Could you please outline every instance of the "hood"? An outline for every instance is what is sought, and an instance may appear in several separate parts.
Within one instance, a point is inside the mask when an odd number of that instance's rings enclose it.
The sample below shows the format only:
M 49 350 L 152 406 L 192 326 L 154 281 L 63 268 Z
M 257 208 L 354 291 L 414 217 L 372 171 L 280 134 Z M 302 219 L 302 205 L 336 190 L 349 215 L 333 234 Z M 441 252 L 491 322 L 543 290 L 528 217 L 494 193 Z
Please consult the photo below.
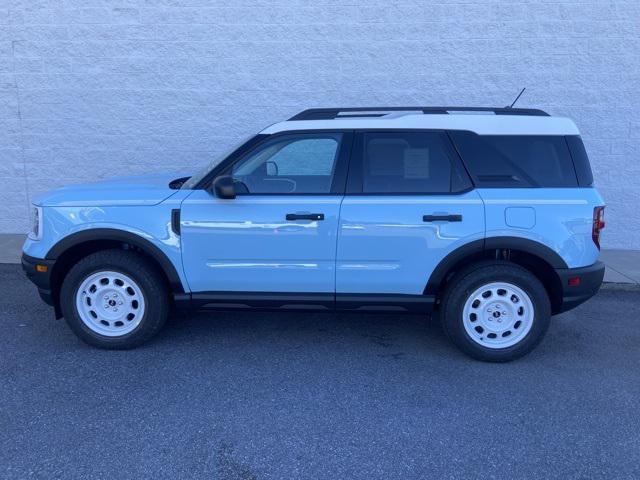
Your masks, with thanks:
M 55 189 L 35 197 L 32 203 L 42 206 L 122 206 L 155 205 L 167 199 L 177 191 L 176 187 L 172 188 L 169 184 L 176 180 L 188 176 L 183 172 L 166 173 L 112 178 L 92 183 L 71 185 Z

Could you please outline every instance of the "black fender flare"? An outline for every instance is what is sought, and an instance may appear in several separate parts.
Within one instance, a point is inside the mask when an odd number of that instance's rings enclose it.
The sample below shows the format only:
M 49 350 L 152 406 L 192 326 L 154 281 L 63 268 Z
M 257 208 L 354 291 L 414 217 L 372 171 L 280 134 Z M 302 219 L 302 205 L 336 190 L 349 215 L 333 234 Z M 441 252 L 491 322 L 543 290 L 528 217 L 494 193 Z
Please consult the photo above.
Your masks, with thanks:
M 501 249 L 513 249 L 528 253 L 543 260 L 555 269 L 566 269 L 568 266 L 562 257 L 555 251 L 549 247 L 539 242 L 521 237 L 499 236 L 472 241 L 452 251 L 440 261 L 432 273 L 423 293 L 433 295 L 437 294 L 443 281 L 452 269 L 466 258 L 480 256 L 487 251 Z
M 552 267 L 556 269 L 566 269 L 568 266 L 564 259 L 554 250 L 542 243 L 522 237 L 498 236 L 500 237 L 489 237 L 485 238 L 484 250 L 509 249 L 519 250 L 530 254 L 540 258 L 548 263 Z
M 182 282 L 175 267 L 163 251 L 150 241 L 137 234 L 121 230 L 110 228 L 93 228 L 74 233 L 63 238 L 58 242 L 52 246 L 45 256 L 46 259 L 54 261 L 70 249 L 81 244 L 93 241 L 115 241 L 130 244 L 142 250 L 158 263 L 165 274 L 174 293 L 184 293 Z

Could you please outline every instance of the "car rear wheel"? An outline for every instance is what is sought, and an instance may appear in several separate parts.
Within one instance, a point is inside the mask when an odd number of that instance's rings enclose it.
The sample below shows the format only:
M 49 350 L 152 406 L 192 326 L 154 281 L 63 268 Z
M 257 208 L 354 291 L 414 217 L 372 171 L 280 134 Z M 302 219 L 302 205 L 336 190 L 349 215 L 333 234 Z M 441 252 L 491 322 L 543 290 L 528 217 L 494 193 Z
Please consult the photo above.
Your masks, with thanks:
M 106 250 L 94 253 L 81 260 L 68 272 L 61 289 L 61 305 L 64 316 L 71 329 L 85 342 L 101 348 L 120 349 L 132 348 L 145 342 L 158 332 L 166 320 L 169 306 L 165 284 L 159 270 L 150 262 L 142 256 L 133 252 L 121 250 Z
M 454 276 L 449 284 L 442 301 L 443 319 L 443 327 L 447 335 L 462 351 L 475 358 L 486 361 L 499 362 L 509 361 L 526 355 L 541 341 L 549 326 L 551 313 L 549 298 L 543 285 L 532 273 L 520 266 L 507 262 L 491 261 L 472 265 Z

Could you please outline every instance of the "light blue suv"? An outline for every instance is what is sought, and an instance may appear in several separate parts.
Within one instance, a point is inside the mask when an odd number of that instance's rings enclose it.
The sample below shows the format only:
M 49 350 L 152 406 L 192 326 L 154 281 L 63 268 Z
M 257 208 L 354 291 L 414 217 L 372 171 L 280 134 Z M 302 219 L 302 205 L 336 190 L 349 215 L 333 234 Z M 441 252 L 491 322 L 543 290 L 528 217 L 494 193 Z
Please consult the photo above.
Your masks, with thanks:
M 309 109 L 250 138 L 222 159 L 192 176 L 150 175 L 57 189 L 34 200 L 33 228 L 23 248 L 23 267 L 42 297 L 82 340 L 102 348 L 131 348 L 148 340 L 161 328 L 171 309 L 248 309 L 409 312 L 427 314 L 436 309 L 449 338 L 468 355 L 487 361 L 508 361 L 530 352 L 546 333 L 552 315 L 572 308 L 596 294 L 605 271 L 598 259 L 604 204 L 595 188 L 587 156 L 574 122 L 532 109 L 440 107 Z

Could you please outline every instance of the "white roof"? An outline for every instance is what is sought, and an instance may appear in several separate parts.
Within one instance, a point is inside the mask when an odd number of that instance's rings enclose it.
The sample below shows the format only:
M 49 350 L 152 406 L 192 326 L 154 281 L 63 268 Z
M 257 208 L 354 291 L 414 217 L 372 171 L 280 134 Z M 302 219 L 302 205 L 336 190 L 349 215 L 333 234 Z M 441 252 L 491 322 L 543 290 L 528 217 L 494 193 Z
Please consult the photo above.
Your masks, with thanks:
M 293 130 L 324 130 L 347 129 L 428 129 L 467 130 L 482 135 L 579 135 L 579 131 L 574 122 L 568 118 L 545 116 L 509 115 L 453 113 L 449 114 L 424 114 L 420 112 L 397 112 L 378 117 L 350 117 L 320 120 L 291 120 L 277 123 L 266 128 L 260 133 L 269 134 Z

